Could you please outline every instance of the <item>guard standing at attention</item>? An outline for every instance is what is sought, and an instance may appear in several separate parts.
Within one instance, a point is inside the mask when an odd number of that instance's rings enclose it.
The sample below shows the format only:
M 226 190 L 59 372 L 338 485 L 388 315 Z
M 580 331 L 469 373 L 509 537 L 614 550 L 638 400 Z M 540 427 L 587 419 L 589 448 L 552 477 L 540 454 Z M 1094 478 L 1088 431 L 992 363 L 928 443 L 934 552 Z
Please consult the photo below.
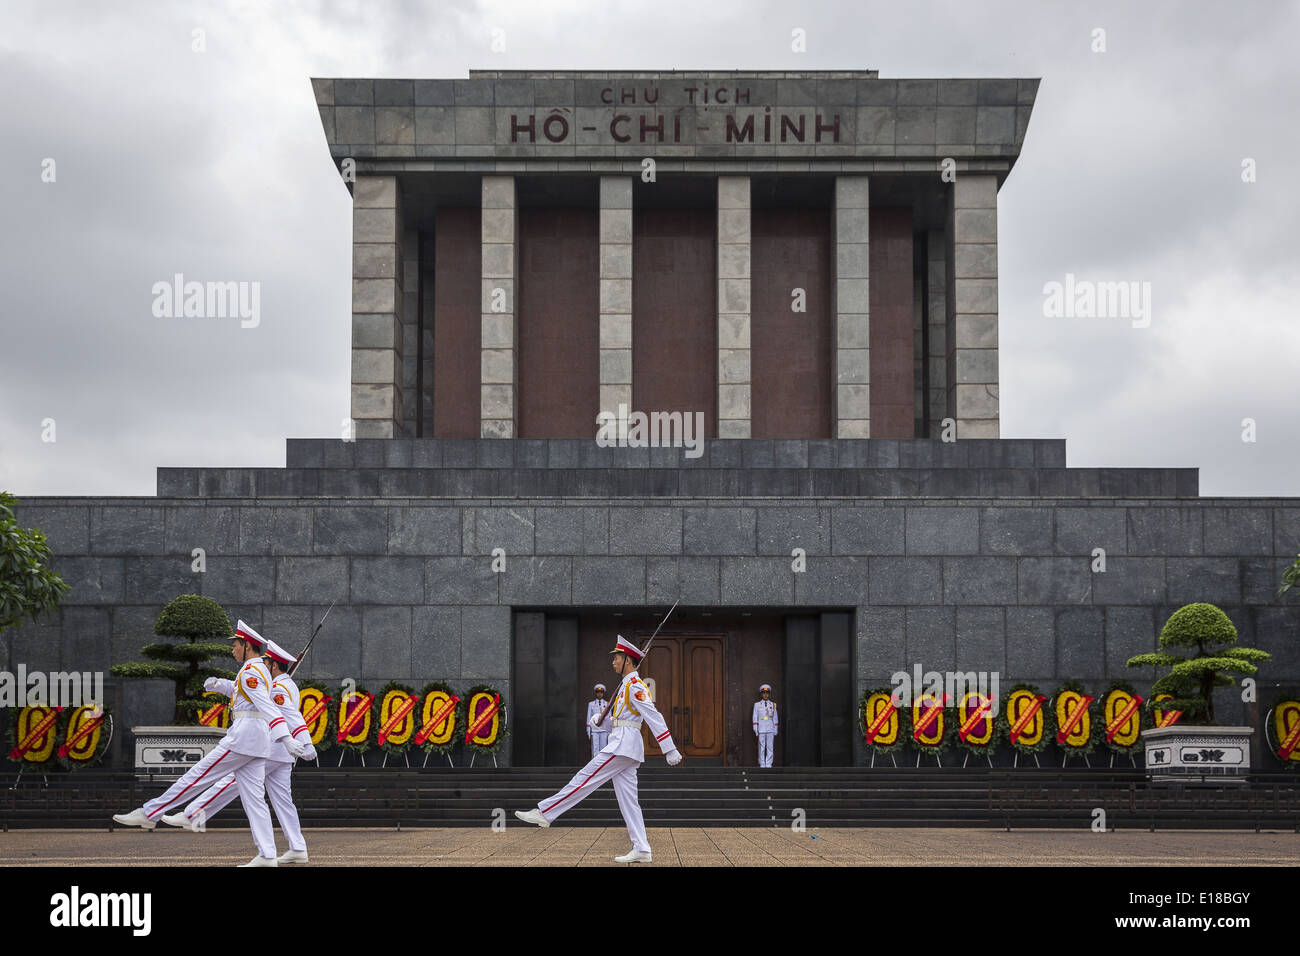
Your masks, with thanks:
M 771 686 L 765 683 L 760 686 L 760 700 L 754 703 L 752 715 L 753 728 L 758 740 L 759 766 L 763 768 L 771 768 L 773 763 L 773 750 L 774 740 L 778 733 L 778 718 L 777 707 L 771 699 Z
M 591 754 L 594 758 L 604 747 L 608 741 L 609 733 L 609 724 L 607 720 L 599 726 L 593 726 L 593 718 L 600 715 L 604 711 L 606 686 L 602 683 L 596 683 L 594 687 L 595 699 L 587 703 L 586 718 L 586 732 L 591 744 Z

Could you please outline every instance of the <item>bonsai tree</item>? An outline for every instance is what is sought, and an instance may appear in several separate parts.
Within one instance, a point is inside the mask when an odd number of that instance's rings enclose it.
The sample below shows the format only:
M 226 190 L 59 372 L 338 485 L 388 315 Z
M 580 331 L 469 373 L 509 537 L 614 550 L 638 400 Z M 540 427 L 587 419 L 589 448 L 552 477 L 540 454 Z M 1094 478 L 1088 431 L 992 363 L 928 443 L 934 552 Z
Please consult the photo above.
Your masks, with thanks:
M 1190 724 L 1214 724 L 1213 691 L 1216 686 L 1230 686 L 1236 681 L 1225 672 L 1252 675 L 1258 672 L 1254 662 L 1267 661 L 1271 655 L 1259 649 L 1225 646 L 1235 644 L 1237 637 L 1236 628 L 1224 612 L 1215 605 L 1194 602 L 1175 611 L 1162 628 L 1159 639 L 1162 652 L 1137 655 L 1127 661 L 1128 667 L 1169 666 L 1170 673 L 1158 679 L 1152 686 L 1153 693 L 1169 693 L 1173 698 L 1160 703 L 1162 708 L 1182 710 Z M 1170 649 L 1194 648 L 1194 656 L 1186 657 Z
M 229 619 L 222 607 L 210 598 L 189 594 L 176 597 L 163 608 L 155 623 L 155 634 L 172 640 L 145 644 L 140 652 L 151 661 L 114 665 L 109 670 L 114 676 L 130 678 L 165 678 L 174 681 L 177 699 L 174 722 L 179 724 L 195 721 L 197 713 L 210 703 L 202 700 L 204 679 L 211 676 L 233 679 L 233 671 L 207 666 L 209 659 L 230 656 L 230 645 L 218 642 L 234 634 Z
M 25 617 L 35 622 L 39 614 L 56 611 L 59 599 L 70 588 L 52 569 L 50 552 L 44 534 L 37 529 L 24 530 L 17 522 L 13 510 L 19 501 L 9 493 L 0 492 L 0 631 L 18 624 Z

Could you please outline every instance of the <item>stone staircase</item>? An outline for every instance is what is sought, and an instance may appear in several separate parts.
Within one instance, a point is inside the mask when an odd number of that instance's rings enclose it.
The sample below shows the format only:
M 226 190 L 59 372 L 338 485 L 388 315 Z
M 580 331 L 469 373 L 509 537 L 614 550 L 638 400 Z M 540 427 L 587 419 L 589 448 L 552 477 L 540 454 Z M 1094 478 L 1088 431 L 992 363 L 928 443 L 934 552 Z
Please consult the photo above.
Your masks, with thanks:
M 1245 785 L 1150 786 L 1141 771 L 1089 769 L 785 768 L 769 769 L 648 767 L 639 772 L 640 800 L 648 825 L 686 827 L 789 826 L 800 818 L 808 827 L 858 827 L 1089 828 L 1096 808 L 1105 809 L 1108 829 L 1300 829 L 1300 774 L 1258 774 Z M 507 825 L 516 826 L 512 811 L 527 808 L 562 787 L 573 771 L 566 769 L 429 768 L 299 769 L 294 773 L 294 794 L 306 827 L 467 827 L 491 825 L 496 810 L 504 810 Z M 139 805 L 167 784 L 118 773 L 87 772 L 43 778 L 26 774 L 15 790 L 13 773 L 0 779 L 0 823 L 5 828 L 64 827 L 106 828 L 111 814 Z M 613 791 L 606 785 L 562 818 L 567 826 L 622 826 Z M 246 826 L 242 812 L 233 807 L 211 822 L 213 827 Z

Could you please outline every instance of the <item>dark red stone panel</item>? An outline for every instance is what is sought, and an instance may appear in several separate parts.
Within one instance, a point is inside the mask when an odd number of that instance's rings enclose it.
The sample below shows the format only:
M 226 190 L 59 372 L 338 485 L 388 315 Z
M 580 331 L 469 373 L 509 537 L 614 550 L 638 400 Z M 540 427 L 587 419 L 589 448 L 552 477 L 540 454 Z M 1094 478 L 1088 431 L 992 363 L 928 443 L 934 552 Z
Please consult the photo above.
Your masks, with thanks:
M 869 221 L 870 237 L 870 404 L 871 438 L 915 438 L 913 274 L 913 234 L 910 208 L 871 208 Z
M 633 214 L 633 409 L 645 412 L 659 411 L 704 412 L 705 436 L 716 437 L 717 329 L 716 306 L 716 212 L 709 208 L 638 208 Z
M 833 345 L 831 317 L 831 212 L 829 208 L 755 207 L 752 212 L 752 288 L 751 362 L 752 438 L 832 438 Z M 806 312 L 792 312 L 792 289 L 806 290 Z
M 595 438 L 599 398 L 599 211 L 593 208 L 524 207 L 519 210 L 519 361 L 518 438 Z
M 440 438 L 480 438 L 480 360 L 481 326 L 480 280 L 481 270 L 481 214 L 479 208 L 444 208 L 438 210 L 435 225 L 433 347 L 433 415 L 432 436 Z

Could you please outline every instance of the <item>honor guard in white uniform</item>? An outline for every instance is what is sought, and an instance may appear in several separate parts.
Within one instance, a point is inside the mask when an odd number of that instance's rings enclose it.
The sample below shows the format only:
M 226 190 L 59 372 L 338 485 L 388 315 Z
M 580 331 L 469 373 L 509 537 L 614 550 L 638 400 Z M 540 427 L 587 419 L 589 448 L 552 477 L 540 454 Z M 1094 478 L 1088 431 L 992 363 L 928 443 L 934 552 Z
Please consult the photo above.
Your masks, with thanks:
M 609 733 L 609 724 L 607 720 L 599 726 L 594 726 L 593 718 L 601 714 L 605 706 L 605 698 L 606 688 L 603 683 L 596 683 L 594 687 L 595 699 L 587 703 L 586 718 L 586 732 L 590 742 L 592 758 L 596 756 L 604 747 L 608 741 Z
M 277 866 L 269 809 L 265 800 L 265 760 L 273 741 L 284 741 L 283 746 L 296 757 L 304 754 L 303 745 L 291 737 L 287 719 L 272 700 L 270 690 L 272 678 L 260 654 L 267 642 L 254 630 L 240 620 L 232 641 L 232 655 L 241 665 L 231 686 L 231 726 L 221 742 L 161 795 L 129 813 L 113 815 L 112 819 L 122 825 L 153 829 L 164 810 L 194 795 L 227 773 L 232 773 L 259 854 L 245 866 Z
M 758 741 L 759 763 L 760 768 L 772 768 L 774 740 L 778 733 L 778 718 L 777 707 L 771 699 L 771 686 L 763 683 L 760 687 L 760 700 L 754 703 L 752 715 L 753 729 Z
M 277 859 L 280 864 L 308 863 L 308 856 L 297 813 L 292 799 L 290 775 L 295 759 L 280 741 L 270 746 L 266 762 L 265 787 L 277 820 L 290 848 Z M 301 714 L 299 689 L 287 672 L 294 662 L 294 657 L 272 641 L 268 641 L 265 653 L 272 675 L 272 699 L 290 728 L 290 732 L 304 747 L 304 759 L 315 759 L 316 752 Z M 181 813 L 162 815 L 162 821 L 170 825 L 195 830 L 205 830 L 206 823 L 238 795 L 234 775 L 227 775 L 189 803 Z M 210 677 L 205 683 L 205 690 L 231 695 L 234 682 Z
M 680 765 L 682 758 L 673 741 L 664 719 L 655 706 L 648 688 L 635 669 L 625 674 L 627 666 L 636 667 L 644 656 L 635 646 L 619 636 L 613 654 L 612 667 L 623 678 L 612 699 L 613 703 L 605 720 L 612 723 L 609 742 L 562 790 L 540 802 L 535 810 L 516 811 L 516 818 L 545 828 L 567 810 L 579 803 L 608 780 L 612 781 L 619 807 L 633 845 L 629 853 L 615 858 L 616 862 L 652 862 L 652 856 L 637 795 L 637 769 L 645 759 L 641 728 L 642 720 L 648 724 L 669 765 Z

